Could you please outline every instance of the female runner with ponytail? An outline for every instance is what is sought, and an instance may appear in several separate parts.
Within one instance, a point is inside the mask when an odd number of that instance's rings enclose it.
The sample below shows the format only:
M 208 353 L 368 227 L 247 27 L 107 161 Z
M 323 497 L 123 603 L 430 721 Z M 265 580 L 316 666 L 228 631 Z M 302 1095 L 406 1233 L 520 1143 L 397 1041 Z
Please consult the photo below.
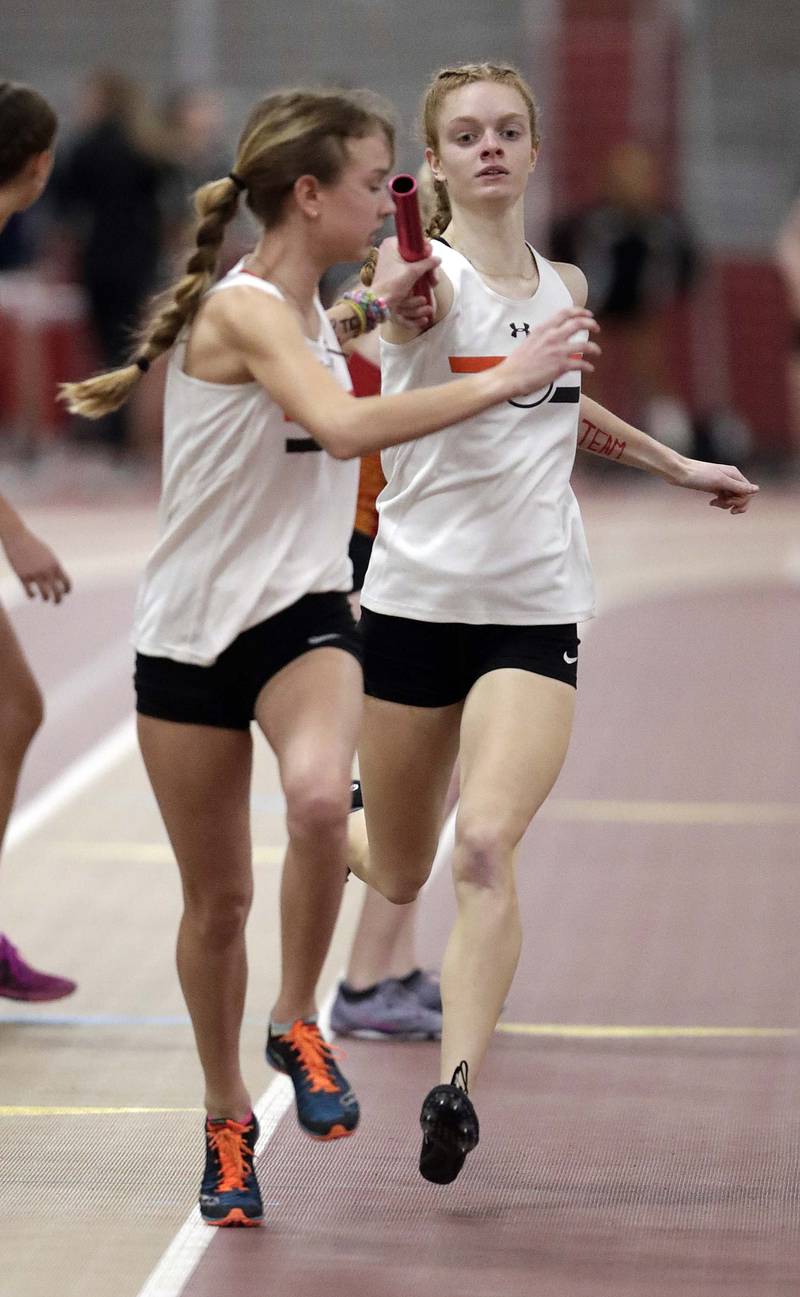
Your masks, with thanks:
M 756 489 L 734 468 L 686 460 L 580 395 L 580 358 L 587 345 L 576 335 L 569 372 L 423 441 L 382 453 L 387 484 L 378 501 L 380 524 L 361 598 L 366 704 L 359 756 L 370 855 L 353 870 L 397 904 L 411 902 L 428 876 L 436 848 L 445 796 L 457 754 L 461 771 L 453 869 L 458 911 L 442 967 L 443 1026 L 440 1081 L 423 1100 L 420 1171 L 430 1182 L 451 1183 L 478 1140 L 479 1126 L 467 1085 L 478 1073 L 517 965 L 522 934 L 514 876 L 514 850 L 558 777 L 571 733 L 577 677 L 578 623 L 593 616 L 592 579 L 580 515 L 569 483 L 576 447 L 659 475 L 671 483 L 707 492 L 717 507 L 743 513 Z M 443 70 L 432 81 L 422 105 L 427 158 L 435 177 L 438 206 L 429 230 L 440 258 L 434 326 L 426 330 L 389 323 L 382 331 L 382 390 L 386 395 L 448 381 L 454 388 L 501 362 L 558 313 L 586 301 L 586 280 L 575 266 L 550 264 L 525 241 L 524 194 L 539 151 L 537 112 L 530 89 L 515 69 L 480 63 Z
M 200 1196 L 201 1215 L 210 1225 L 259 1224 L 263 1209 L 252 1161 L 258 1130 L 240 1068 L 239 1039 L 246 983 L 244 929 L 252 892 L 250 829 L 251 721 L 255 720 L 276 755 L 287 808 L 288 842 L 281 893 L 282 980 L 267 1039 L 267 1061 L 293 1079 L 301 1127 L 320 1140 L 351 1134 L 358 1120 L 358 1103 L 315 1024 L 315 988 L 330 941 L 344 882 L 351 767 L 363 707 L 359 647 L 347 601 L 352 575 L 347 550 L 355 509 L 359 455 L 422 436 L 554 379 L 570 367 L 568 337 L 589 314 L 568 308 L 497 369 L 458 384 L 384 398 L 353 399 L 341 347 L 396 308 L 425 322 L 425 307 L 409 294 L 420 268 L 404 266 L 393 249 L 378 267 L 374 294 L 359 290 L 323 314 L 315 287 L 330 265 L 363 257 L 375 232 L 392 209 L 385 183 L 393 157 L 393 129 L 381 105 L 358 93 L 287 91 L 270 95 L 255 107 L 245 125 L 232 174 L 198 190 L 196 244 L 183 277 L 153 310 L 132 365 L 63 389 L 71 410 L 95 418 L 123 403 L 150 362 L 170 350 L 164 413 L 164 467 L 159 536 L 140 587 L 135 623 L 137 708 L 141 751 L 181 873 L 185 901 L 176 957 L 205 1079 L 207 1161 Z M 263 230 L 252 253 L 215 284 L 218 247 L 243 195 Z

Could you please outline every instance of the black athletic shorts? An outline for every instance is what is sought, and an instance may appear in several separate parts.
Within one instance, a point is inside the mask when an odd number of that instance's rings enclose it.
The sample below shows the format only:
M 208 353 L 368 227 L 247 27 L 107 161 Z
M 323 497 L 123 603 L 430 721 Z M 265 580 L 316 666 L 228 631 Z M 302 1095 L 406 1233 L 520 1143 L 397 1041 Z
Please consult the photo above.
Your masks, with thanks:
M 432 623 L 376 613 L 362 607 L 360 627 L 363 641 L 365 692 L 372 697 L 413 706 L 440 707 L 463 701 L 478 679 L 492 670 L 514 668 L 550 677 L 576 688 L 579 639 L 575 623 L 536 626 L 472 625 L 457 623 Z
M 318 647 L 340 647 L 361 661 L 361 642 L 346 594 L 338 592 L 308 594 L 289 607 L 239 634 L 209 667 L 183 663 L 167 658 L 137 654 L 134 679 L 138 713 L 160 719 L 247 731 L 254 715 L 255 702 L 263 686 L 291 661 Z
M 373 538 L 365 533 L 355 530 L 352 534 L 349 546 L 349 555 L 353 565 L 353 584 L 352 589 L 354 593 L 360 592 L 363 586 L 373 547 Z

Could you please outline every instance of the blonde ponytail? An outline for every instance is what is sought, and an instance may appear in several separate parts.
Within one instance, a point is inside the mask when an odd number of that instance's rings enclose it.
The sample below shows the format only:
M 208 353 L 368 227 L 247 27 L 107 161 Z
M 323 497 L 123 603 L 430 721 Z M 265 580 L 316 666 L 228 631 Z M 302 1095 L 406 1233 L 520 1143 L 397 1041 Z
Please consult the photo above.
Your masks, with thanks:
M 184 275 L 173 287 L 153 300 L 149 319 L 139 334 L 134 359 L 128 365 L 102 373 L 85 381 L 59 384 L 59 397 L 71 412 L 92 419 L 97 419 L 121 407 L 127 400 L 136 384 L 152 363 L 171 348 L 181 331 L 194 317 L 204 294 L 215 281 L 219 254 L 227 224 L 231 221 L 238 208 L 239 187 L 234 179 L 226 178 L 208 183 L 195 193 L 194 204 L 199 220 L 195 234 L 196 247 L 188 260 Z

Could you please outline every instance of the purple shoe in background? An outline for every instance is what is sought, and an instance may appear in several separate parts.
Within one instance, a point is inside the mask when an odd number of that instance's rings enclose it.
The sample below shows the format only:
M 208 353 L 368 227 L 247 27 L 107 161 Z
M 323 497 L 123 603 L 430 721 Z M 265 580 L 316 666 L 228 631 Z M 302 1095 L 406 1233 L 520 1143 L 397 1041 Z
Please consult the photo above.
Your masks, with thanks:
M 21 956 L 16 948 L 4 935 L 0 934 L 0 996 L 23 1001 L 49 1001 L 62 998 L 72 993 L 76 988 L 76 983 L 69 979 L 41 972 L 28 965 Z
M 331 1012 L 330 1027 L 337 1035 L 374 1040 L 419 1040 L 440 1038 L 442 1023 L 441 1013 L 422 1004 L 414 990 L 398 979 L 386 979 L 363 992 L 354 991 L 344 983 L 340 984 Z

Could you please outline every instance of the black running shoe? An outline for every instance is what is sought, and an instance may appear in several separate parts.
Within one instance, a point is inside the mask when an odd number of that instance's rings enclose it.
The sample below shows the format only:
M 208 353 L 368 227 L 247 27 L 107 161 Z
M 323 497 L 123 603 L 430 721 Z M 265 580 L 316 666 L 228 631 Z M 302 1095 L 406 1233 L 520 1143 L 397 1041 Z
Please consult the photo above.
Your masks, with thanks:
M 266 1059 L 273 1068 L 288 1075 L 294 1086 L 298 1122 L 306 1133 L 319 1140 L 331 1140 L 351 1135 L 357 1126 L 360 1113 L 357 1099 L 349 1083 L 336 1064 L 334 1051 L 324 1038 L 315 1022 L 297 1019 L 286 1034 L 275 1035 L 270 1027 L 266 1048 Z
M 259 1131 L 256 1117 L 252 1114 L 248 1122 L 240 1123 L 230 1119 L 213 1120 L 206 1118 L 206 1167 L 201 1187 L 199 1203 L 201 1216 L 206 1223 L 213 1226 L 256 1226 L 261 1224 L 263 1217 L 262 1200 L 253 1164 L 255 1147 Z
M 463 1060 L 456 1069 L 450 1084 L 438 1084 L 428 1094 L 423 1103 L 420 1118 L 423 1136 L 419 1167 L 421 1175 L 431 1183 L 448 1184 L 455 1180 L 462 1168 L 467 1154 L 479 1143 L 479 1121 L 473 1105 L 468 1096 L 468 1064 Z
M 351 800 L 350 813 L 359 810 L 363 810 L 363 800 L 361 784 L 360 780 L 355 779 L 351 781 Z M 350 868 L 346 867 L 345 882 L 348 882 L 352 872 Z

